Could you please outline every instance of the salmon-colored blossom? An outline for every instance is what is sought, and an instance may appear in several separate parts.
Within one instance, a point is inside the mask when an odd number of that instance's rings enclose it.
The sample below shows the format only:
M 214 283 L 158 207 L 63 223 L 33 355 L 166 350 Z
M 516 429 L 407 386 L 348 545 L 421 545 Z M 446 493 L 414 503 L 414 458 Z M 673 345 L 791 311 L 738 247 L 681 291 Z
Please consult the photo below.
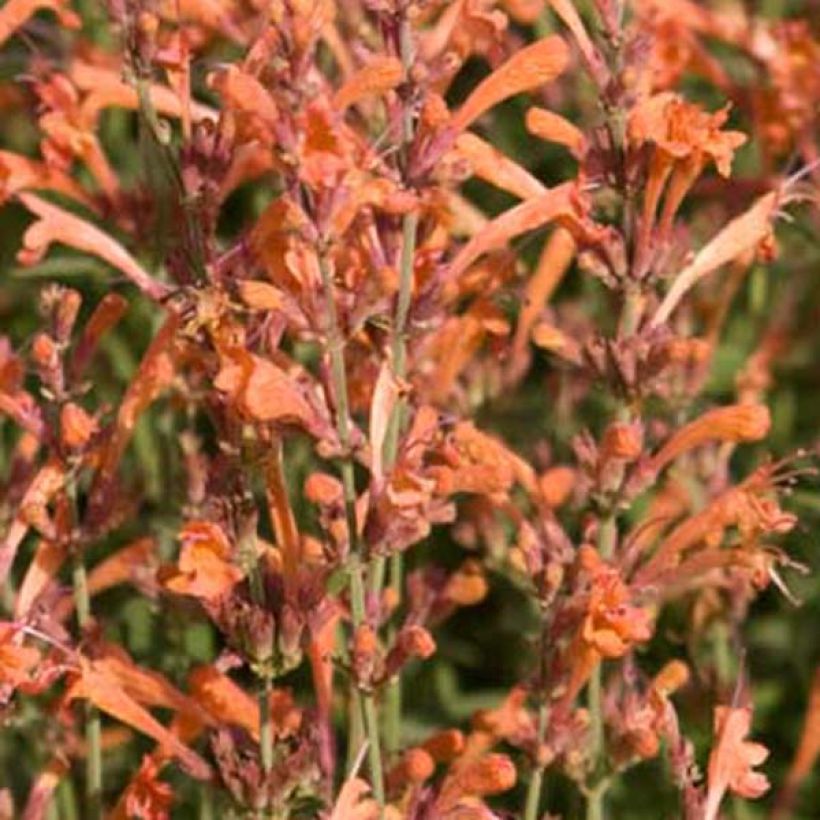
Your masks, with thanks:
M 753 799 L 760 797 L 769 790 L 769 781 L 765 775 L 753 770 L 767 759 L 770 751 L 761 744 L 746 740 L 751 728 L 752 712 L 750 707 L 717 706 L 714 715 L 714 745 L 709 758 L 707 773 L 708 788 L 705 809 L 705 820 L 715 820 L 718 816 L 720 804 L 727 791 L 742 797 Z

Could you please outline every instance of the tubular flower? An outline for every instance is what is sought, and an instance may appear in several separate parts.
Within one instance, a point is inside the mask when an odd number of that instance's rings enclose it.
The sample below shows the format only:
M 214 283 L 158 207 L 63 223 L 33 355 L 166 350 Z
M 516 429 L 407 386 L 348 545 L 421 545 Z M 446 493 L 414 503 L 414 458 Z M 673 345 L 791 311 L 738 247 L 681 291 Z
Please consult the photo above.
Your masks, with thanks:
M 711 114 L 701 110 L 697 105 L 687 102 L 677 95 L 670 93 L 663 93 L 650 98 L 632 110 L 628 126 L 628 135 L 632 145 L 651 144 L 665 163 L 688 162 L 700 169 L 709 161 L 713 162 L 722 176 L 729 176 L 734 151 L 746 141 L 746 137 L 742 132 L 720 130 L 728 118 L 728 107 Z
M 716 497 L 703 509 L 687 518 L 671 530 L 648 561 L 634 574 L 633 583 L 638 587 L 670 583 L 677 577 L 682 579 L 692 572 L 697 575 L 714 568 L 724 567 L 735 561 L 743 563 L 745 546 L 753 550 L 764 535 L 788 533 L 796 524 L 795 516 L 782 510 L 776 499 L 777 490 L 790 482 L 792 474 L 782 470 L 782 465 L 766 464 L 759 468 L 740 484 L 728 489 Z M 740 549 L 734 554 L 718 551 L 727 530 L 735 526 L 740 536 Z M 762 578 L 756 578 L 757 586 L 766 586 Z
M 715 409 L 708 411 L 673 434 L 660 450 L 650 458 L 647 467 L 651 473 L 655 474 L 684 453 L 710 442 L 754 442 L 763 439 L 768 433 L 771 423 L 769 409 L 764 405 L 755 404 L 751 405 L 734 405 Z
M 40 262 L 52 243 L 61 243 L 102 259 L 121 272 L 149 297 L 158 301 L 168 294 L 168 288 L 151 277 L 121 245 L 101 230 L 76 216 L 31 194 L 21 194 L 18 199 L 39 218 L 27 230 L 24 236 L 24 246 L 17 255 L 23 265 L 32 265 Z
M 476 87 L 450 120 L 449 127 L 454 133 L 459 133 L 467 128 L 481 115 L 507 98 L 551 81 L 563 71 L 568 61 L 568 50 L 561 37 L 551 36 L 538 41 L 520 50 L 509 60 Z
M 632 149 L 636 150 L 647 144 L 653 146 L 643 200 L 643 208 L 637 248 L 640 275 L 644 274 L 644 267 L 650 264 L 650 242 L 658 206 L 665 188 L 663 212 L 660 219 L 659 232 L 662 239 L 668 237 L 677 209 L 709 160 L 713 161 L 722 176 L 728 176 L 734 152 L 747 138 L 740 132 L 720 130 L 728 116 L 728 108 L 710 115 L 668 91 L 652 97 L 632 109 L 627 126 L 627 138 Z

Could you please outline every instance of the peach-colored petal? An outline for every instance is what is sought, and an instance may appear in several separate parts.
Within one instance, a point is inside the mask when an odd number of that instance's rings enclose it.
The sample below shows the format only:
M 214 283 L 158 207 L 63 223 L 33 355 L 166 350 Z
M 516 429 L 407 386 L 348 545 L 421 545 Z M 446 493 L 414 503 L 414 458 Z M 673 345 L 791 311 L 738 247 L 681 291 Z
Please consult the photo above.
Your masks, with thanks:
M 709 758 L 707 777 L 708 786 L 704 820 L 717 820 L 721 801 L 727 790 L 739 796 L 754 799 L 763 795 L 769 788 L 769 782 L 764 774 L 753 771 L 753 767 L 765 762 L 769 752 L 763 745 L 745 740 L 751 729 L 751 708 L 718 706 L 715 710 L 714 720 L 715 744 Z
M 482 255 L 505 245 L 510 240 L 525 232 L 539 228 L 562 217 L 569 218 L 574 217 L 574 200 L 575 184 L 570 182 L 557 186 L 506 211 L 483 227 L 458 253 L 450 266 L 449 275 L 450 279 L 457 279 L 476 260 Z
M 401 62 L 397 58 L 388 56 L 383 56 L 374 59 L 367 65 L 360 69 L 347 80 L 338 90 L 333 97 L 333 106 L 341 112 L 347 108 L 370 96 L 379 96 L 394 88 L 402 81 L 404 72 Z
M 8 151 L 0 151 L 0 201 L 26 190 L 50 190 L 73 199 L 91 210 L 96 209 L 93 199 L 75 180 L 59 169 L 51 167 L 45 163 Z
M 45 514 L 46 506 L 63 487 L 65 480 L 65 472 L 60 462 L 55 459 L 45 464 L 36 474 L 21 499 L 18 511 L 0 544 L 0 583 L 6 579 L 19 546 L 31 525 L 37 526 L 41 517 Z
M 139 97 L 135 88 L 124 81 L 120 71 L 77 60 L 72 63 L 68 76 L 80 91 L 86 92 L 80 106 L 80 121 L 88 130 L 96 127 L 100 114 L 105 108 L 118 107 L 136 110 L 140 105 Z M 149 99 L 156 112 L 164 117 L 181 118 L 184 112 L 182 102 L 178 94 L 171 88 L 152 82 L 148 88 Z M 210 119 L 216 121 L 219 112 L 210 107 L 194 101 L 191 105 L 191 113 L 194 120 Z
M 89 700 L 100 710 L 152 738 L 176 756 L 191 776 L 201 780 L 207 780 L 211 775 L 211 770 L 207 763 L 180 740 L 132 698 L 126 692 L 119 681 L 105 665 L 97 661 L 82 658 L 80 664 L 80 675 L 69 687 L 66 693 L 66 699 L 70 701 L 76 698 L 83 698 Z
M 23 265 L 34 265 L 43 258 L 52 243 L 60 243 L 100 258 L 119 270 L 143 292 L 151 298 L 158 301 L 167 295 L 168 287 L 154 279 L 121 245 L 104 232 L 82 219 L 31 194 L 19 194 L 20 201 L 39 218 L 27 228 L 23 238 L 23 247 L 18 254 L 18 258 Z
M 562 116 L 542 108 L 533 107 L 527 110 L 525 122 L 527 130 L 533 135 L 543 140 L 566 146 L 574 156 L 581 157 L 586 151 L 586 138 L 582 132 Z
M 602 56 L 593 43 L 578 13 L 572 0 L 549 0 L 550 4 L 555 12 L 571 31 L 591 75 L 601 90 L 605 89 L 609 82 L 609 72 Z
M 22 621 L 27 617 L 32 606 L 41 593 L 45 590 L 57 574 L 67 555 L 65 545 L 44 540 L 39 543 L 21 584 L 15 602 L 15 618 Z
M 701 279 L 727 263 L 752 250 L 770 234 L 772 221 L 775 217 L 780 197 L 778 192 L 772 191 L 758 199 L 750 208 L 723 228 L 713 239 L 698 252 L 693 261 L 679 273 L 651 320 L 651 325 L 656 326 L 666 322 L 685 294 Z
M 556 36 L 550 36 L 537 41 L 515 53 L 510 59 L 477 86 L 454 115 L 449 124 L 450 128 L 457 133 L 466 129 L 481 115 L 507 98 L 550 82 L 565 69 L 568 59 L 568 50 L 563 40 Z
M 70 0 L 7 0 L 0 12 L 0 46 L 21 27 L 35 14 L 42 9 L 49 9 L 57 15 L 61 24 L 67 28 L 74 29 L 81 27 L 81 19 L 70 7 Z
M 655 473 L 685 452 L 709 442 L 748 442 L 759 441 L 767 435 L 771 424 L 770 412 L 765 405 L 732 405 L 713 409 L 676 431 L 658 452 L 650 459 L 649 468 Z
M 496 148 L 470 132 L 459 135 L 456 144 L 457 152 L 469 162 L 474 175 L 522 199 L 526 199 L 545 193 L 546 187 L 528 171 Z

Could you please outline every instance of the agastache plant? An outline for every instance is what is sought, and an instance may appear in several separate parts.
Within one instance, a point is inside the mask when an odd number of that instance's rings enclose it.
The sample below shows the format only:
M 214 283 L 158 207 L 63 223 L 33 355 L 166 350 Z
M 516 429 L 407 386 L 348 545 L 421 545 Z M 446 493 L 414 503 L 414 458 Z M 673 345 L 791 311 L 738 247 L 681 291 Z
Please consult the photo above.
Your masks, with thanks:
M 265 0 L 111 0 L 104 7 L 72 0 L 9 0 L 0 10 L 3 63 L 0 192 L 19 266 L 3 279 L 26 283 L 32 318 L 0 337 L 0 715 L 9 743 L 34 742 L 25 777 L 2 784 L 2 817 L 322 817 L 334 820 L 665 816 L 717 820 L 732 799 L 756 800 L 769 792 L 768 747 L 756 737 L 754 669 L 744 626 L 763 590 L 777 589 L 776 607 L 799 605 L 798 511 L 789 496 L 814 476 L 812 445 L 768 456 L 765 443 L 777 421 L 778 364 L 814 330 L 796 317 L 811 291 L 784 225 L 817 234 L 819 43 L 808 14 L 781 21 L 752 13 L 751 5 L 650 0 Z M 512 676 L 496 673 L 510 647 L 497 646 L 470 674 L 495 682 L 466 708 L 442 693 L 456 666 L 476 657 L 458 630 L 492 630 L 513 618 L 519 652 Z M 778 816 L 790 816 L 820 751 L 816 675 L 804 728 L 775 802 Z M 786 278 L 769 313 L 748 318 L 740 354 L 730 334 L 769 264 Z M 664 772 L 667 803 L 648 810 L 630 790 L 633 772 Z M 727 354 L 735 357 L 729 388 L 711 385 Z

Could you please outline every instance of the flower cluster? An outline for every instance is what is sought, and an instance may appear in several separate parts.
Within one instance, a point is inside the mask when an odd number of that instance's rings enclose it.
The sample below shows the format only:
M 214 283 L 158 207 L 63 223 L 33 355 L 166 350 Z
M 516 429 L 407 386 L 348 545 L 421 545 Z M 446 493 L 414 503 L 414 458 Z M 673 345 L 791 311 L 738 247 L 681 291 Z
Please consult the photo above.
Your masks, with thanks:
M 111 0 L 97 17 L 69 0 L 9 0 L 0 11 L 0 53 L 19 68 L 17 84 L 0 83 L 0 105 L 14 123 L 0 158 L 0 203 L 26 220 L 16 261 L 50 280 L 37 297 L 40 324 L 28 340 L 0 336 L 0 522 L 0 704 L 9 727 L 35 707 L 51 716 L 48 754 L 26 788 L 2 793 L 33 820 L 66 796 L 87 816 L 166 818 L 186 802 L 218 816 L 441 819 L 539 816 L 555 808 L 544 779 L 570 780 L 597 819 L 624 772 L 663 756 L 688 820 L 715 820 L 727 794 L 754 799 L 767 792 L 766 747 L 750 740 L 753 700 L 743 675 L 741 626 L 756 596 L 772 583 L 792 598 L 783 575 L 799 566 L 779 543 L 798 523 L 784 498 L 812 467 L 802 451 L 775 463 L 757 452 L 774 424 L 767 397 L 794 328 L 776 311 L 727 391 L 710 389 L 739 291 L 780 250 L 773 239 L 787 207 L 816 196 L 820 45 L 807 19 L 773 22 L 721 4 L 614 0 L 270 0 Z M 468 713 L 419 707 L 407 681 L 449 680 L 458 624 L 494 617 L 500 591 L 509 589 L 528 650 L 508 691 Z M 168 627 L 166 658 L 140 647 L 113 602 L 128 599 Z M 788 808 L 817 752 L 816 713 L 780 800 Z M 697 748 L 686 733 L 705 705 L 715 724 L 711 751 Z M 733 165 L 753 146 L 758 174 L 733 178 Z M 525 408 L 530 437 L 509 430 L 509 408 Z M 510 119 L 521 134 L 520 157 L 498 126 Z M 777 174 L 790 152 L 800 169 L 789 179 Z M 745 75 L 719 56 L 727 51 L 750 65 Z M 693 77 L 709 90 L 703 105 L 690 90 Z M 540 254 L 529 255 L 528 238 L 546 234 Z M 688 640 L 667 640 L 674 617 Z

